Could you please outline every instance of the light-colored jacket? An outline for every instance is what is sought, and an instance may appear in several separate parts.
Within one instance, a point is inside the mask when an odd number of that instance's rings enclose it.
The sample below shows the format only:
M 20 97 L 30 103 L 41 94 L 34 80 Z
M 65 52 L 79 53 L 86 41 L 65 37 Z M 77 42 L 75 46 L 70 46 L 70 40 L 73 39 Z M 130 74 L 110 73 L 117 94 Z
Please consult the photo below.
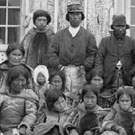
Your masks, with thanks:
M 37 117 L 36 118 L 37 108 L 38 98 L 36 94 L 30 89 L 23 89 L 20 94 L 16 95 L 12 95 L 9 93 L 4 94 L 0 94 L 0 109 L 1 107 L 0 114 L 0 128 L 1 132 L 6 132 L 14 128 L 19 128 L 23 125 L 25 125 L 26 126 L 28 130 L 30 130 L 36 121 Z

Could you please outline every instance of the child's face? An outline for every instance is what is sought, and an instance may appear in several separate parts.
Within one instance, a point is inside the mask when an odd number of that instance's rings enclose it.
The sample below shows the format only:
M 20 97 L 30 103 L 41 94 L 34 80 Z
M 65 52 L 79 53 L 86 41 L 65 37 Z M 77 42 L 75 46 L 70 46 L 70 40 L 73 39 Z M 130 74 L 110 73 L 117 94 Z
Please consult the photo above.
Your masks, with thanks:
M 53 77 L 52 80 L 51 85 L 52 83 L 53 87 L 54 85 L 57 90 L 61 90 L 62 88 L 62 80 L 60 76 L 58 75 L 57 75 Z
M 124 111 L 128 111 L 131 107 L 131 99 L 129 95 L 125 94 L 124 94 L 120 96 L 119 100 L 119 104 L 120 108 Z
M 42 85 L 46 83 L 46 79 L 44 75 L 41 73 L 39 73 L 37 77 L 37 81 L 39 85 Z
M 97 75 L 93 77 L 91 81 L 91 85 L 92 84 L 99 88 L 100 90 L 103 86 L 103 79 L 99 76 Z
M 95 107 L 97 103 L 97 99 L 96 95 L 92 92 L 90 92 L 84 96 L 84 103 L 87 108 L 91 108 Z
M 65 97 L 59 97 L 57 101 L 54 103 L 54 107 L 55 111 L 59 112 L 63 112 L 66 106 L 66 102 L 64 98 Z
M 132 79 L 132 86 L 135 87 L 135 75 Z
M 20 93 L 22 89 L 26 86 L 27 82 L 26 78 L 22 75 L 19 76 L 19 77 L 15 79 L 11 82 L 11 87 L 10 85 L 11 89 L 10 87 L 11 91 L 11 93 L 15 93 L 16 94 Z

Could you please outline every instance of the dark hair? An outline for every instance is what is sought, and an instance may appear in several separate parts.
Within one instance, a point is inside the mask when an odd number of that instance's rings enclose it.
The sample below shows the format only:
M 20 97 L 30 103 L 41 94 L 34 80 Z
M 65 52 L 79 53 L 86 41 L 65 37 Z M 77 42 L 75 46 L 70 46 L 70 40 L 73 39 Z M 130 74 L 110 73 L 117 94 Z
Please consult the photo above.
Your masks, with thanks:
M 96 86 L 92 85 L 87 85 L 89 84 L 85 85 L 84 86 L 82 90 L 81 96 L 82 98 L 82 102 L 84 100 L 84 96 L 87 94 L 91 93 L 92 92 L 96 95 L 97 99 L 97 104 L 98 102 L 98 92 L 99 90 Z
M 69 16 L 70 12 L 69 11 L 66 15 L 66 20 L 69 21 Z M 85 18 L 84 13 L 82 12 L 80 12 L 82 16 L 82 18 L 80 19 L 84 20 Z
M 28 80 L 30 76 L 30 74 L 27 68 L 22 65 L 18 65 L 16 66 L 15 66 L 11 68 L 9 68 L 7 82 L 7 86 L 9 86 L 10 88 L 12 81 L 13 81 L 21 75 L 23 75 L 26 79 L 27 83 L 26 84 L 27 86 L 29 81 Z
M 61 71 L 60 71 L 55 70 L 51 72 L 49 78 L 49 83 L 51 84 L 53 77 L 57 76 L 57 75 L 61 77 L 62 81 L 62 90 L 66 89 L 65 88 L 65 80 L 66 82 L 65 74 Z
M 121 95 L 126 94 L 130 96 L 131 100 L 131 105 L 133 105 L 133 101 L 134 89 L 132 86 L 121 86 L 123 87 L 119 87 L 117 91 L 117 103 L 119 103 L 119 98 L 120 100 Z
M 95 130 L 97 126 L 98 128 L 98 117 L 96 113 L 92 112 L 88 112 L 80 119 L 79 128 L 79 135 L 84 135 L 85 131 L 90 131 L 95 128 Z
M 9 56 L 11 52 L 17 49 L 19 49 L 22 53 L 23 57 L 25 53 L 25 50 L 23 46 L 19 43 L 15 42 L 16 43 L 9 44 L 7 49 L 6 52 L 7 56 Z
M 103 72 L 100 70 L 96 68 L 95 68 L 91 70 L 90 75 L 90 81 L 91 81 L 93 77 L 98 76 L 102 78 L 103 78 Z
M 33 23 L 35 24 L 36 19 L 41 16 L 45 16 L 47 19 L 47 23 L 48 25 L 51 21 L 51 17 L 49 13 L 47 11 L 43 10 L 38 10 L 34 12 L 33 17 Z
M 60 91 L 56 90 L 53 88 L 49 89 L 45 94 L 47 107 L 49 111 L 50 110 L 53 108 L 54 104 L 58 99 L 60 97 L 64 97 L 65 98 L 64 94 Z

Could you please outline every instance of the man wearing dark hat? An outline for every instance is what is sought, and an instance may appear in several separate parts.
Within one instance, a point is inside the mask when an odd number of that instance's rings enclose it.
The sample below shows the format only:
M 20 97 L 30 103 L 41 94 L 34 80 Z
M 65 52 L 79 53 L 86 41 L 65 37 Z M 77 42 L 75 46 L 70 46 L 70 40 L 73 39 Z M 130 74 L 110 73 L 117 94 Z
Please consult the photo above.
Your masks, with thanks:
M 47 11 L 43 10 L 38 10 L 34 12 L 33 17 L 33 22 L 36 27 L 34 27 L 27 33 L 22 42 L 22 46 L 23 45 L 25 49 L 25 53 L 24 62 L 33 68 L 34 68 L 38 65 L 44 65 L 48 66 L 48 60 L 47 53 L 49 45 L 54 34 L 53 30 L 49 27 L 48 26 L 48 25 L 51 21 L 51 17 L 49 13 Z
M 113 21 L 111 27 L 113 31 L 111 35 L 112 36 L 105 37 L 102 39 L 99 48 L 99 50 L 96 57 L 95 67 L 103 70 L 104 74 L 103 76 L 104 78 L 104 84 L 106 88 L 117 87 L 118 87 L 121 85 L 131 85 L 130 73 L 133 71 L 135 62 L 135 41 L 128 36 L 126 36 L 126 30 L 129 29 L 129 25 L 127 25 L 126 21 L 126 17 L 123 15 L 114 15 L 113 17 Z
M 68 11 L 66 15 L 66 19 L 69 23 L 69 26 L 64 29 L 60 31 L 55 35 L 51 44 L 48 51 L 49 59 L 49 63 L 51 67 L 56 68 L 59 70 L 63 70 L 65 72 L 66 78 L 66 88 L 69 93 L 71 92 L 77 95 L 86 81 L 85 77 L 85 73 L 86 71 L 90 71 L 93 67 L 95 57 L 97 50 L 97 48 L 94 35 L 93 35 L 88 31 L 81 26 L 80 25 L 81 23 L 84 19 L 84 15 L 83 13 L 81 4 L 79 2 L 75 2 L 73 3 L 68 5 L 67 8 Z

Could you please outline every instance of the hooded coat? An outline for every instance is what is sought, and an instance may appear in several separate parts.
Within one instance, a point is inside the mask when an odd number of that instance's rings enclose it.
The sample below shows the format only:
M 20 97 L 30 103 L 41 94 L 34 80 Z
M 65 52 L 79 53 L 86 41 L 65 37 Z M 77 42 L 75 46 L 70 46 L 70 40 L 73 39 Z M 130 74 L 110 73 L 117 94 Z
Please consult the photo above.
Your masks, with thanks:
M 25 125 L 26 126 L 28 130 L 30 130 L 36 121 L 37 117 L 36 118 L 37 108 L 38 98 L 36 94 L 30 89 L 23 89 L 20 94 L 16 95 L 12 95 L 8 92 L 4 94 L 0 94 L 0 109 L 1 107 L 0 114 L 0 131 L 4 133 L 14 128 L 19 128 L 23 125 Z

